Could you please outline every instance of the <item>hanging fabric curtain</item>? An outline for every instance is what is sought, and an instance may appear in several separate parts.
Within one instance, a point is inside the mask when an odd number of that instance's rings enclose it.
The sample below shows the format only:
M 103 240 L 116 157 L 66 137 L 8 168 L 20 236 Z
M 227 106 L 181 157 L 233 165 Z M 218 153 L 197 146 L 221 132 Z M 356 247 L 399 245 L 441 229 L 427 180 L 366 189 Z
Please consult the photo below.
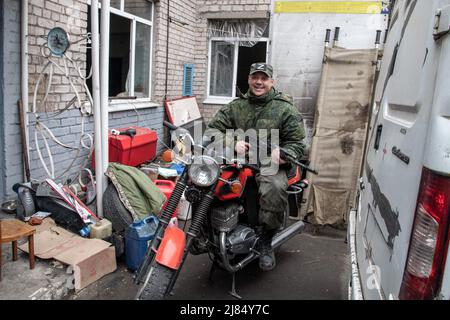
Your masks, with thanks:
M 265 35 L 269 21 L 264 19 L 253 20 L 242 19 L 238 20 L 209 20 L 208 35 L 209 38 L 216 37 L 224 38 L 225 41 L 231 41 L 229 42 L 239 41 L 239 46 L 252 47 Z

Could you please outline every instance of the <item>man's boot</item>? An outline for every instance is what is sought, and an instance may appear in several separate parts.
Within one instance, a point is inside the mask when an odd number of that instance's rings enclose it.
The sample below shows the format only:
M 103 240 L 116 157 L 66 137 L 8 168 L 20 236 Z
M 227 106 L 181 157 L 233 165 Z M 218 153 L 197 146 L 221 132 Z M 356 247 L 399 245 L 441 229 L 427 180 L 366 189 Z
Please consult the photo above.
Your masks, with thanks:
M 262 233 L 261 238 L 261 248 L 260 246 L 261 255 L 259 259 L 259 267 L 264 271 L 269 271 L 274 269 L 276 265 L 276 262 L 274 252 L 271 245 L 272 240 L 274 233 L 274 231 L 270 230 L 266 230 Z

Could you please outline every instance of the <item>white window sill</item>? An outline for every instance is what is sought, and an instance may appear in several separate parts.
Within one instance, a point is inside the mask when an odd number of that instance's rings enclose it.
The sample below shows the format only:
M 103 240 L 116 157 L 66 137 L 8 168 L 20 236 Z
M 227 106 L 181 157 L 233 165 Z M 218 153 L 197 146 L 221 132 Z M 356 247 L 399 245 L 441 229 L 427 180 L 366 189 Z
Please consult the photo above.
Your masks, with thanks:
M 152 108 L 161 106 L 162 105 L 151 101 L 148 99 L 124 99 L 122 100 L 113 100 L 109 101 L 109 106 L 108 111 L 111 113 L 115 112 L 132 110 L 139 109 Z
M 203 102 L 203 104 L 214 104 L 223 105 L 227 104 L 232 101 L 236 99 L 237 98 L 227 97 L 207 97 Z

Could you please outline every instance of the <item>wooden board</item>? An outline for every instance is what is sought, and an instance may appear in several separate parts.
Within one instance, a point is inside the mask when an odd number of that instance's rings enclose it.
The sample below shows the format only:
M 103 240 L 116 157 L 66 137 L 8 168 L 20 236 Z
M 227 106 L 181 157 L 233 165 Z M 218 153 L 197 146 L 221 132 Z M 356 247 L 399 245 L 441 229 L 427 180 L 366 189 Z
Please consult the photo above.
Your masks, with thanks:
M 115 248 L 109 242 L 98 239 L 91 239 L 83 238 L 55 225 L 54 221 L 50 218 L 46 218 L 41 225 L 36 227 L 37 231 L 35 237 L 35 255 L 42 259 L 54 259 L 68 265 L 72 265 L 74 269 L 75 289 L 78 290 L 83 288 L 107 274 L 112 272 L 117 269 L 115 253 Z M 18 247 L 23 251 L 28 252 L 28 244 L 26 243 Z
M 70 241 L 76 245 L 69 246 L 63 251 L 54 256 L 54 259 L 69 265 L 75 265 L 80 262 L 92 256 L 93 256 L 107 248 L 110 247 L 110 243 L 99 239 L 85 239 L 77 239 L 77 241 Z
M 168 117 L 170 122 L 176 126 L 181 126 L 188 123 L 201 118 L 201 116 L 197 102 L 195 97 L 188 97 L 167 101 L 165 102 L 165 106 Z
M 75 290 L 78 290 L 83 288 L 94 282 L 102 277 L 107 274 L 111 273 L 117 269 L 115 254 L 115 247 L 109 247 L 102 250 L 96 254 L 89 257 L 83 260 L 78 262 L 74 267 Z

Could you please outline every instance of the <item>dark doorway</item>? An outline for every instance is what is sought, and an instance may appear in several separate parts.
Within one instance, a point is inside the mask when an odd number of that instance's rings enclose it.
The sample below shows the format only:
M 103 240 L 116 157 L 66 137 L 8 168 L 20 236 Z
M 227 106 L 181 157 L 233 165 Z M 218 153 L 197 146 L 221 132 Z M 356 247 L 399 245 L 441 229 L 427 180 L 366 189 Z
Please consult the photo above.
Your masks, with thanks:
M 130 42 L 130 21 L 127 19 L 111 13 L 110 20 L 110 64 L 109 87 L 109 96 L 115 96 L 121 93 L 127 93 L 124 95 L 129 95 L 126 89 L 126 85 L 129 68 Z
M 238 89 L 245 94 L 248 90 L 248 75 L 250 68 L 251 64 L 258 62 L 266 62 L 267 42 L 259 42 L 252 47 L 245 47 L 241 46 L 239 47 L 238 60 L 237 77 L 236 81 Z M 238 92 L 238 90 L 235 91 Z

